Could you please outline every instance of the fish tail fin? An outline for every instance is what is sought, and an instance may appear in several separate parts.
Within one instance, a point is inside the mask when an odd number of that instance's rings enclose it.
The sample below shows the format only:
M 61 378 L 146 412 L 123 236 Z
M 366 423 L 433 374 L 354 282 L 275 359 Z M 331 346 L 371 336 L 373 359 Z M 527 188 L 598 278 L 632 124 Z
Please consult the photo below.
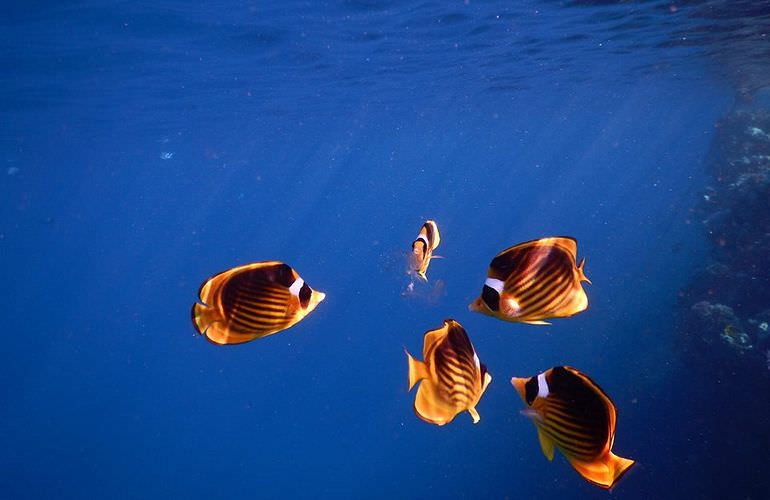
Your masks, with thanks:
M 192 321 L 199 334 L 204 334 L 211 324 L 215 321 L 217 321 L 216 314 L 213 308 L 197 303 L 195 303 L 192 308 L 191 313 Z
M 603 457 L 598 459 L 593 462 L 584 462 L 568 458 L 572 466 L 588 481 L 606 489 L 611 489 L 620 478 L 636 461 L 627 459 L 609 452 Z
M 249 341 L 257 337 L 256 335 L 235 335 L 222 325 L 222 319 L 216 310 L 212 307 L 196 303 L 192 307 L 191 314 L 193 323 L 198 333 L 205 336 L 209 342 L 220 345 L 241 343 Z
M 580 281 L 584 281 L 590 284 L 592 284 L 591 280 L 585 275 L 584 269 L 585 261 L 585 256 L 580 262 L 577 268 L 578 270 L 579 277 Z
M 612 471 L 613 479 L 612 484 L 614 485 L 636 462 L 633 460 L 618 456 L 611 452 L 610 452 L 607 460 L 609 467 Z
M 479 422 L 480 420 L 480 416 L 475 407 L 472 407 L 468 409 L 468 411 L 473 419 L 473 423 L 475 424 Z
M 409 390 L 411 390 L 418 381 L 424 379 L 428 377 L 428 371 L 426 366 L 424 362 L 415 359 L 405 350 L 408 360 L 409 382 Z

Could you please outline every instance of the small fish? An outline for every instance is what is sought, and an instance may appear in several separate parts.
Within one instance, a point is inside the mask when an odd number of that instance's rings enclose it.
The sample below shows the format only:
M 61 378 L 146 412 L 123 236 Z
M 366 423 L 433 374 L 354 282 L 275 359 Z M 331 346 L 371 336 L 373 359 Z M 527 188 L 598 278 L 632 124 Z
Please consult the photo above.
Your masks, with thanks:
M 603 488 L 611 489 L 618 480 L 635 462 L 612 453 L 616 424 L 616 409 L 609 397 L 586 375 L 571 367 L 557 366 L 531 378 L 512 378 L 511 382 L 528 407 L 522 413 L 530 417 L 537 429 L 542 451 L 549 461 L 553 459 L 554 448 L 558 448 L 576 470 L 588 481 Z
M 239 266 L 213 276 L 203 283 L 199 291 L 201 304 L 195 303 L 192 308 L 192 320 L 197 331 L 215 344 L 239 344 L 270 335 L 289 328 L 304 318 L 325 298 L 325 294 L 314 290 L 289 265 L 276 261 L 265 261 Z
M 583 271 L 585 258 L 577 265 L 577 241 L 568 237 L 549 237 L 518 244 L 501 252 L 491 261 L 481 295 L 469 305 L 470 310 L 507 321 L 543 325 L 550 324 L 544 319 L 569 317 L 588 309 L 588 299 L 582 286 L 583 281 L 591 283 Z
M 417 416 L 427 422 L 442 426 L 452 421 L 459 412 L 468 411 L 476 424 L 481 418 L 475 408 L 492 378 L 485 366 L 479 360 L 465 330 L 459 323 L 451 319 L 446 319 L 442 328 L 426 332 L 424 339 L 424 361 L 415 360 L 407 351 L 409 374 L 409 391 L 422 379 L 415 398 L 414 409 Z
M 423 225 L 417 237 L 412 244 L 412 253 L 410 256 L 410 273 L 416 273 L 422 280 L 427 281 L 426 273 L 431 259 L 441 257 L 433 255 L 433 251 L 437 248 L 440 242 L 440 234 L 436 222 L 432 220 L 427 220 Z

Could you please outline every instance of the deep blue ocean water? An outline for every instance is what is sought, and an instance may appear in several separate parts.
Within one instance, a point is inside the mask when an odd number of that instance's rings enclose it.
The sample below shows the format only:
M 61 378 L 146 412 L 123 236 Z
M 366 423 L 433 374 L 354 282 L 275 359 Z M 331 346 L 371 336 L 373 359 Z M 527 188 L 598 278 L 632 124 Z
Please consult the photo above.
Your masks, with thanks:
M 559 454 L 552 464 L 542 456 L 533 427 L 508 380 L 565 363 L 587 372 L 613 398 L 619 412 L 614 451 L 639 462 L 611 493 L 618 498 L 768 498 L 767 415 L 743 407 L 712 378 L 681 363 L 675 341 L 675 298 L 708 250 L 691 212 L 706 179 L 705 161 L 718 119 L 734 108 L 740 89 L 770 84 L 763 62 L 769 19 L 760 2 L 334 1 L 161 2 L 83 1 L 4 4 L 0 18 L 0 245 L 4 315 L 0 407 L 0 498 L 607 498 L 608 493 L 583 481 Z M 496 252 L 518 242 L 562 233 L 577 238 L 588 276 L 589 311 L 544 327 L 505 323 L 467 311 Z M 292 329 L 245 345 L 216 347 L 194 332 L 189 311 L 201 283 L 212 274 L 250 261 L 285 260 L 328 299 Z M 466 412 L 442 428 L 424 423 L 413 414 L 404 348 L 420 355 L 423 333 L 451 317 L 463 323 L 494 380 L 477 407 L 482 420 L 475 426 Z M 425 218 L 436 219 L 442 232 L 441 255 L 429 268 L 430 282 L 406 297 L 405 255 Z

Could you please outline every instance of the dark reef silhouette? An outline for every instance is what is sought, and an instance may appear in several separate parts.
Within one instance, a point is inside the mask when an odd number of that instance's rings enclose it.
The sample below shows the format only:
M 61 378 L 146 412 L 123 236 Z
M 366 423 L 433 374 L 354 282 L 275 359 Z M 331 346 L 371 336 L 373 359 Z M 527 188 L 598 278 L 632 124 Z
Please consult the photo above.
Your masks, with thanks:
M 770 110 L 736 110 L 718 122 L 708 161 L 710 181 L 693 211 L 696 219 L 700 220 L 711 245 L 709 258 L 694 278 L 680 293 L 681 320 L 680 339 L 683 353 L 703 363 L 714 362 L 732 369 L 736 366 L 768 373 L 770 354 Z
M 675 377 L 685 389 L 672 392 L 671 401 L 673 417 L 689 421 L 682 444 L 691 451 L 684 463 L 700 473 L 698 483 L 684 485 L 682 493 L 690 496 L 695 488 L 701 488 L 699 498 L 766 498 L 770 480 L 764 458 L 770 437 L 768 418 L 770 414 L 770 215 L 770 108 L 735 109 L 716 124 L 716 130 L 706 162 L 709 178 L 692 210 L 692 220 L 701 224 L 709 245 L 707 256 L 689 283 L 680 290 L 676 326 L 676 354 L 682 362 Z

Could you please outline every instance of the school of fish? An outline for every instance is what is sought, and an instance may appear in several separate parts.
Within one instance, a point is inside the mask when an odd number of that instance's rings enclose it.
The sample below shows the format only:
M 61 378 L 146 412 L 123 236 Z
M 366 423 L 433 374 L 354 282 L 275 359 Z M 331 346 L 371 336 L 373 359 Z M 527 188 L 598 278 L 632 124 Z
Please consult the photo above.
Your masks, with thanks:
M 520 412 L 534 423 L 542 452 L 550 462 L 557 449 L 586 481 L 609 490 L 636 462 L 613 454 L 617 415 L 615 405 L 607 394 L 585 373 L 569 366 L 556 366 L 532 377 L 512 377 L 511 383 L 526 407 Z M 280 332 L 298 324 L 324 300 L 325 294 L 310 287 L 291 266 L 279 261 L 263 261 L 238 266 L 215 275 L 204 281 L 199 290 L 199 301 L 192 306 L 192 320 L 196 331 L 217 345 L 240 344 Z M 582 282 L 591 283 L 584 273 L 585 260 L 577 261 L 577 240 L 560 236 L 542 238 L 513 245 L 496 255 L 489 265 L 480 296 L 469 305 L 470 310 L 505 321 L 547 326 L 550 319 L 571 317 L 588 309 L 588 299 Z M 480 421 L 477 405 L 493 378 L 477 354 L 466 330 L 454 319 L 446 319 L 441 327 L 429 330 L 424 334 L 422 360 L 415 359 L 407 350 L 408 391 L 417 386 L 413 408 L 418 419 L 440 426 L 448 425 L 460 413 L 467 411 L 475 424 Z M 408 256 L 408 274 L 427 282 L 427 269 L 441 240 L 437 222 L 428 219 L 422 226 Z

